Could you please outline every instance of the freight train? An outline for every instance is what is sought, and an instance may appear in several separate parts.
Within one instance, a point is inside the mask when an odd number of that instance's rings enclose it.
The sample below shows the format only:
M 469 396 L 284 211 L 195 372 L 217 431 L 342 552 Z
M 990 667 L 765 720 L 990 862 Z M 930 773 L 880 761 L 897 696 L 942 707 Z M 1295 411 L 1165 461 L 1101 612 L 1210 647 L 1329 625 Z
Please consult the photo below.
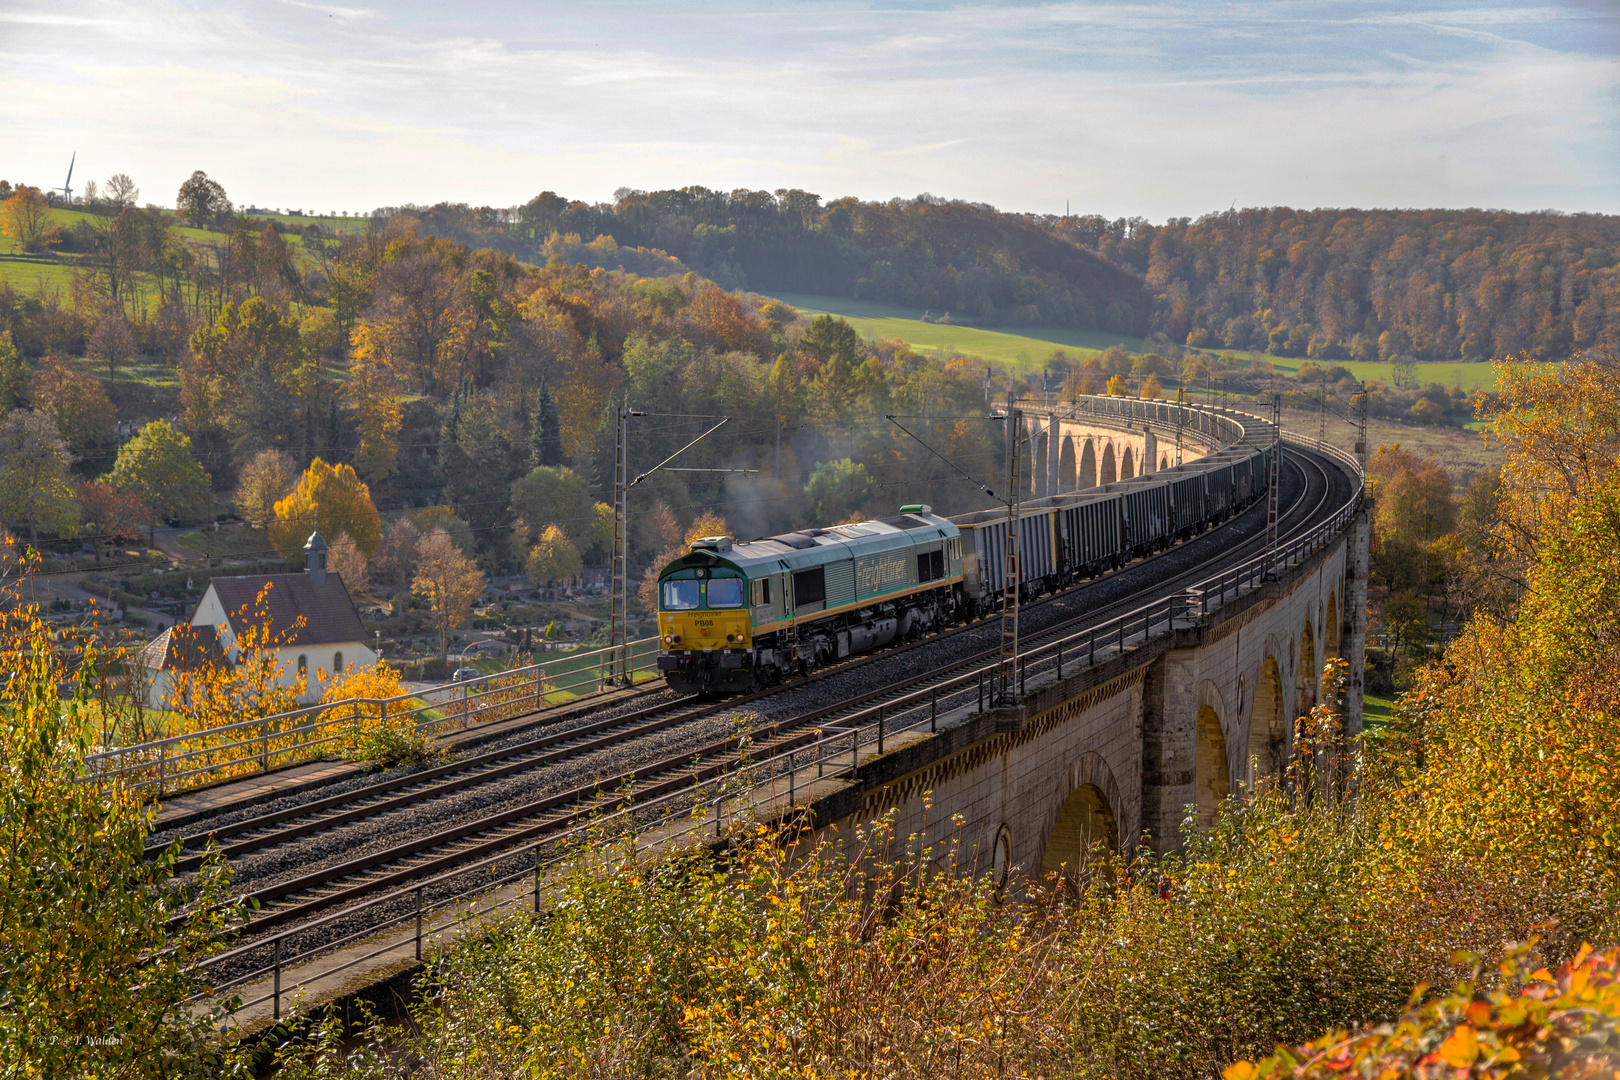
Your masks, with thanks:
M 658 583 L 659 668 L 671 688 L 682 693 L 736 693 L 767 686 L 846 656 L 936 632 L 949 624 L 990 615 L 1005 596 L 1009 514 L 1004 507 L 945 518 L 918 504 L 901 507 L 896 516 L 787 533 L 744 542 L 727 537 L 702 538 L 660 572 Z M 1017 584 L 1024 599 L 1055 592 L 1186 540 L 1240 512 L 1266 492 L 1271 447 L 1238 446 L 1154 474 L 1024 503 L 1020 507 L 1021 570 Z

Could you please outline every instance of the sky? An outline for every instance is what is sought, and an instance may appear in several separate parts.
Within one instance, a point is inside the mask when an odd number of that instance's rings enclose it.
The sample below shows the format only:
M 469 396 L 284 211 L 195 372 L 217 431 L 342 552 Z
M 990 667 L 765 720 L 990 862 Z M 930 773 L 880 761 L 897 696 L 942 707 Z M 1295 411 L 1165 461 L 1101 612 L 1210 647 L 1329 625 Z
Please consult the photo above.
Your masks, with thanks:
M 221 182 L 236 205 L 355 212 L 411 202 L 511 206 L 546 190 L 589 201 L 608 200 L 619 187 L 801 188 L 831 198 L 904 199 L 925 192 L 1025 212 L 1192 218 L 1236 206 L 1481 207 L 1620 213 L 1620 0 L 1548 4 L 1325 2 L 1058 3 L 626 2 L 540 3 L 493 0 L 353 6 L 289 0 L 207 4 L 170 0 L 0 0 L 0 179 L 57 186 L 76 152 L 75 185 L 124 171 L 140 185 L 142 201 L 172 206 L 179 184 L 197 168 Z

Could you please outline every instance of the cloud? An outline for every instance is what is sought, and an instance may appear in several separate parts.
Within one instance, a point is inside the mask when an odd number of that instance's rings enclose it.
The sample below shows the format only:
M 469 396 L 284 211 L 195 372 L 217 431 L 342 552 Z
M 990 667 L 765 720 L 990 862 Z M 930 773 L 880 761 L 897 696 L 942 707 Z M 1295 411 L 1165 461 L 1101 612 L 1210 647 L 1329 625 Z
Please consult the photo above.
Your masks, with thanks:
M 280 0 L 281 3 L 288 6 L 312 10 L 346 22 L 350 22 L 380 18 L 382 13 L 374 9 L 366 8 L 351 8 L 307 2 L 303 0 Z
M 1 134 L 13 180 L 56 171 L 55 160 L 75 147 L 91 176 L 127 170 L 150 192 L 171 190 L 198 166 L 217 176 L 238 201 L 347 208 L 449 199 L 505 206 L 545 188 L 601 199 L 620 186 L 792 187 L 877 198 L 929 191 L 1028 210 L 1080 209 L 1159 218 L 1244 204 L 1359 205 L 1487 205 L 1620 211 L 1619 20 L 1602 10 L 1488 5 L 1468 12 L 1413 4 L 942 5 L 904 10 L 788 4 L 765 13 L 625 4 L 587 10 L 473 7 L 446 23 L 435 8 L 401 6 L 388 12 L 264 0 L 223 12 L 170 0 L 138 8 L 121 0 L 66 0 L 24 12 L 89 20 L 70 50 L 47 25 L 21 25 L 0 57 Z

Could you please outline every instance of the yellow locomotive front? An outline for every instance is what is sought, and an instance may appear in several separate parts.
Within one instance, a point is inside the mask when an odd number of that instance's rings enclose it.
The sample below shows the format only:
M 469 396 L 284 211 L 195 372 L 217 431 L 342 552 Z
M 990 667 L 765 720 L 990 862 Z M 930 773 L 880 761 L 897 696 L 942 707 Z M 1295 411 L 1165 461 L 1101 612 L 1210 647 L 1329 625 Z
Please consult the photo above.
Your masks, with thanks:
M 746 690 L 753 685 L 752 637 L 747 601 L 750 584 L 739 569 L 721 564 L 711 553 L 695 551 L 664 571 L 660 578 L 658 592 L 659 668 L 672 688 L 686 693 Z

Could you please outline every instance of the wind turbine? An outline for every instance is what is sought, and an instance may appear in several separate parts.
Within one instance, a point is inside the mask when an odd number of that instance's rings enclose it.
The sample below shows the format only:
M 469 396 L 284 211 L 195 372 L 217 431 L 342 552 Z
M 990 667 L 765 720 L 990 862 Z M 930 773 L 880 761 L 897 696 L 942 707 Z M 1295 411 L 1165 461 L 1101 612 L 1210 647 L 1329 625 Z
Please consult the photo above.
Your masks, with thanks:
M 62 187 L 53 189 L 53 191 L 60 191 L 64 194 L 66 202 L 71 205 L 72 199 L 71 178 L 72 173 L 76 159 L 76 150 L 71 159 L 66 181 Z

